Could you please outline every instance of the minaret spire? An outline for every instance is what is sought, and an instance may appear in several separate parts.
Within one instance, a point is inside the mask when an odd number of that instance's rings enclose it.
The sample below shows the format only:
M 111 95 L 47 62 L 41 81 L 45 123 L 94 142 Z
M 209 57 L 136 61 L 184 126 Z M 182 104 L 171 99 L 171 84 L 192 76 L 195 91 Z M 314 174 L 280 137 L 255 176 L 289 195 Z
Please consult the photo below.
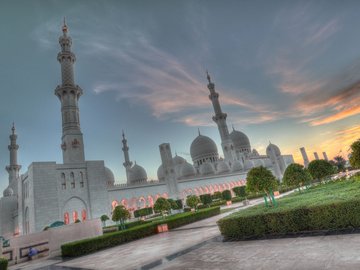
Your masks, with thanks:
M 223 113 L 220 104 L 219 99 L 219 95 L 215 90 L 215 85 L 211 80 L 209 73 L 206 70 L 207 81 L 208 79 L 208 84 L 207 86 L 210 92 L 209 98 L 212 102 L 215 114 L 212 118 L 215 123 L 217 124 L 221 139 L 222 143 L 222 147 L 224 155 L 225 160 L 227 161 L 231 161 L 235 159 L 235 156 L 233 144 L 231 139 L 229 133 L 226 121 L 227 115 L 226 113 Z
M 123 146 L 122 149 L 124 153 L 124 157 L 125 161 L 123 164 L 126 170 L 127 181 L 129 184 L 129 173 L 131 168 L 133 164 L 130 160 L 129 153 L 129 148 L 127 144 L 127 141 L 123 130 L 122 133 L 122 142 Z
M 74 64 L 76 60 L 75 54 L 71 51 L 72 39 L 67 34 L 69 30 L 64 17 L 64 23 L 62 27 L 63 35 L 59 37 L 59 43 L 61 47 L 61 51 L 58 54 L 57 59 L 61 66 L 61 73 L 62 83 L 55 90 L 55 94 L 59 99 L 61 103 L 62 123 L 62 142 L 61 146 L 63 153 L 63 163 L 81 163 L 85 161 L 83 138 L 80 127 L 78 100 L 83 93 L 82 89 L 74 83 Z
M 14 194 L 17 194 L 19 174 L 21 167 L 18 163 L 17 156 L 17 152 L 19 148 L 19 146 L 17 143 L 17 136 L 14 122 L 11 129 L 11 135 L 9 136 L 10 140 L 10 144 L 8 147 L 8 149 L 10 153 L 9 163 L 10 163 L 6 168 L 7 171 L 9 175 L 9 187 L 13 188 Z

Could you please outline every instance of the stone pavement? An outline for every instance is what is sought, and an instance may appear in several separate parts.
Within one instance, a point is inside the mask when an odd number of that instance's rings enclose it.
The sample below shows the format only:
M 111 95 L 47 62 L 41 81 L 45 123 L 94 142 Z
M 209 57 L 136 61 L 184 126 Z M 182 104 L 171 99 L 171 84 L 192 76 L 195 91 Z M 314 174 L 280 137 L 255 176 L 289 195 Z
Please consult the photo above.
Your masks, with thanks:
M 176 270 L 189 269 L 193 270 L 204 269 L 208 270 L 239 269 L 245 270 L 249 269 L 264 270 L 272 269 L 283 270 L 309 270 L 326 269 L 337 270 L 360 269 L 360 234 L 348 234 L 346 235 L 339 235 L 308 237 L 251 241 L 231 242 L 221 242 L 221 240 L 215 240 L 204 245 L 188 253 L 178 257 L 155 268 L 157 270 Z

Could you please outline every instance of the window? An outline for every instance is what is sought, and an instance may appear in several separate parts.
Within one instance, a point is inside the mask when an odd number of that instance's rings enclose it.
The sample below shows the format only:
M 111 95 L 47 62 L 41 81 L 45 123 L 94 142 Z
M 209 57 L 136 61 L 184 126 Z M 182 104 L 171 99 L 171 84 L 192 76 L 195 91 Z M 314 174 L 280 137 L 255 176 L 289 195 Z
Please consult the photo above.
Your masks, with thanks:
M 65 175 L 63 172 L 61 175 L 61 182 L 62 190 L 66 190 L 66 180 Z
M 74 190 L 75 186 L 75 179 L 74 174 L 72 171 L 70 175 L 71 184 L 71 188 L 73 188 Z
M 83 172 L 80 172 L 80 187 L 83 188 L 84 186 L 84 177 Z

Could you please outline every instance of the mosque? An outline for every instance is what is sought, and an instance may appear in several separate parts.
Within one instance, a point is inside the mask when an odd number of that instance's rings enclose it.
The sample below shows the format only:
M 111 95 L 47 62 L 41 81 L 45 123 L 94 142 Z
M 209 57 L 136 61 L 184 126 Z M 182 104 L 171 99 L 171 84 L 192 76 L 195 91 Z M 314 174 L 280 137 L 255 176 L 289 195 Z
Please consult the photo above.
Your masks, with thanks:
M 3 196 L 0 200 L 0 235 L 9 237 L 37 232 L 56 221 L 64 221 L 67 225 L 78 219 L 82 221 L 97 218 L 104 214 L 109 214 L 116 205 L 122 204 L 131 211 L 148 206 L 152 206 L 158 197 L 183 198 L 190 194 L 203 194 L 228 189 L 245 184 L 248 170 L 257 166 L 266 166 L 280 181 L 287 166 L 293 162 L 293 155 L 282 155 L 279 147 L 270 143 L 266 149 L 266 154 L 261 155 L 251 147 L 249 139 L 243 132 L 233 129 L 230 133 L 226 124 L 227 114 L 222 111 L 215 85 L 207 73 L 209 94 L 214 110 L 213 120 L 218 126 L 224 158 L 220 158 L 217 146 L 212 139 L 199 133 L 191 144 L 190 151 L 192 161 L 190 162 L 177 155 L 172 155 L 170 144 L 166 143 L 160 144 L 159 149 L 162 163 L 157 172 L 158 180 L 148 180 L 146 170 L 138 164 L 131 162 L 126 136 L 122 134 L 122 147 L 127 180 L 127 184 L 116 184 L 112 171 L 106 167 L 104 161 L 89 161 L 85 160 L 83 137 L 80 126 L 80 114 L 78 102 L 84 91 L 74 82 L 74 64 L 76 60 L 75 54 L 71 51 L 72 40 L 68 33 L 68 26 L 64 23 L 59 41 L 61 49 L 57 56 L 61 69 L 61 85 L 56 87 L 55 94 L 61 103 L 62 127 L 61 148 L 63 156 L 63 163 L 50 162 L 34 162 L 29 165 L 26 172 L 20 174 L 21 165 L 17 162 L 17 153 L 19 148 L 15 126 L 11 130 L 9 149 L 10 155 L 10 164 L 6 168 L 9 175 L 9 185 L 3 192 Z

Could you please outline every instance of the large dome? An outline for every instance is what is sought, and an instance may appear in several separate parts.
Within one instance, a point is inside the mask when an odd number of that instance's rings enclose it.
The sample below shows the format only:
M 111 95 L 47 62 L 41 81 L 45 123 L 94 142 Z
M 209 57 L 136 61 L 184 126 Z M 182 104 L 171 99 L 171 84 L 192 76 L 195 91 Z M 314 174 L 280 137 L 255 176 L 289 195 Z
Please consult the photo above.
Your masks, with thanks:
M 274 154 L 275 156 L 279 156 L 281 155 L 281 151 L 280 151 L 279 147 L 271 143 L 267 146 L 266 152 L 267 156 L 269 156 L 270 158 L 271 154 Z
M 193 161 L 195 163 L 200 160 L 208 160 L 211 162 L 217 161 L 218 157 L 218 152 L 217 147 L 214 141 L 210 138 L 206 136 L 200 135 L 194 139 L 194 140 L 191 145 L 190 149 L 190 153 Z
M 186 162 L 187 161 L 183 158 L 177 155 L 173 158 L 173 162 L 176 175 L 178 178 L 181 174 L 181 170 L 183 166 Z
M 251 152 L 251 148 L 249 138 L 242 132 L 234 129 L 230 134 L 230 137 L 234 145 L 235 150 L 241 152 L 245 152 L 249 153 Z
M 131 184 L 135 184 L 137 183 L 144 182 L 147 180 L 147 176 L 146 172 L 144 168 L 140 166 L 135 163 L 135 164 L 129 171 L 129 180 Z
M 200 167 L 200 174 L 203 175 L 207 175 L 214 174 L 215 171 L 213 165 L 210 163 L 203 163 Z
M 196 175 L 196 171 L 194 167 L 190 164 L 186 162 L 186 163 L 182 165 L 181 169 L 180 176 L 185 178 L 188 177 L 194 176 Z
M 107 167 L 105 167 L 105 180 L 108 185 L 114 185 L 115 180 L 113 172 Z
M 4 190 L 3 195 L 4 197 L 8 197 L 13 196 L 14 192 L 12 188 L 10 187 L 8 187 Z

